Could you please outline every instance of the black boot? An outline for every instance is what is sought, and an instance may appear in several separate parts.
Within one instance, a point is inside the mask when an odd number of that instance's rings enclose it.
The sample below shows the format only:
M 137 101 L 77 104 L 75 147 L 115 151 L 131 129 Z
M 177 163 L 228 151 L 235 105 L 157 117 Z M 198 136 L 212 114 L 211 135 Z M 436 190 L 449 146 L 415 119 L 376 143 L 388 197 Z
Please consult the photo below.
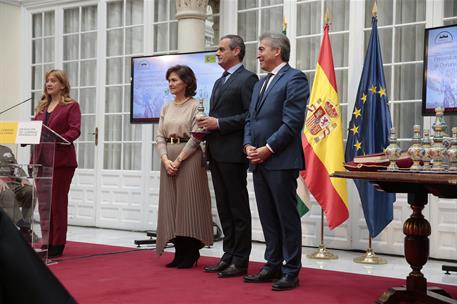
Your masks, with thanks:
M 174 239 L 174 243 L 175 251 L 174 258 L 171 263 L 166 264 L 166 267 L 169 268 L 177 267 L 181 262 L 182 260 L 182 249 L 183 251 L 182 242 L 182 237 L 178 236 Z
M 48 258 L 54 258 L 62 256 L 65 246 L 66 245 L 49 245 L 48 248 Z
M 182 260 L 180 264 L 178 264 L 177 268 L 182 269 L 187 268 L 191 268 L 195 265 L 196 265 L 198 260 L 200 256 L 199 250 L 201 245 L 200 241 L 194 238 L 188 237 L 183 237 L 183 242 L 184 246 Z

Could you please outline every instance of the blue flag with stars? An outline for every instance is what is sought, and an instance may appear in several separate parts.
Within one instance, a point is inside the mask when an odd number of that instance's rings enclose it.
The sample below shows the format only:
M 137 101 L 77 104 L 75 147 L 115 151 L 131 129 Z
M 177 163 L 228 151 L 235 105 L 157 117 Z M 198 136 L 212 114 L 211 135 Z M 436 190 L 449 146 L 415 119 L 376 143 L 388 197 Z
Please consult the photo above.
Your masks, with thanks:
M 377 26 L 377 18 L 375 15 L 372 19 L 372 29 L 369 43 L 365 58 L 363 69 L 352 116 L 349 126 L 348 137 L 345 152 L 345 161 L 348 162 L 353 160 L 355 156 L 383 152 L 388 145 L 389 131 L 392 125 L 388 104 L 381 52 L 379 41 Z M 395 200 L 395 194 L 378 191 L 369 181 L 354 180 L 359 193 L 366 222 L 371 236 L 375 237 L 393 220 L 393 204 Z

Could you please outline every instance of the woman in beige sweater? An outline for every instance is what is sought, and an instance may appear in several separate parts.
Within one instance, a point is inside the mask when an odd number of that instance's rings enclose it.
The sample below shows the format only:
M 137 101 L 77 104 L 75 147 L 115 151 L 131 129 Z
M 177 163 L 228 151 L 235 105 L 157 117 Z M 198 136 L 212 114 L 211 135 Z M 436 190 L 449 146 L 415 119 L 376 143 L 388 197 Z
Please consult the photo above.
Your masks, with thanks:
M 161 255 L 167 243 L 172 242 L 175 246 L 175 255 L 173 261 L 166 265 L 167 267 L 190 268 L 195 264 L 200 256 L 199 249 L 206 245 L 211 245 L 213 241 L 212 226 L 211 204 L 206 169 L 202 165 L 202 152 L 199 141 L 191 135 L 192 131 L 197 129 L 195 117 L 197 111 L 198 103 L 193 97 L 196 91 L 196 79 L 192 70 L 188 66 L 178 65 L 169 68 L 166 74 L 170 91 L 176 97 L 173 101 L 165 104 L 162 109 L 156 138 L 158 151 L 162 162 L 161 166 L 157 236 L 157 254 Z

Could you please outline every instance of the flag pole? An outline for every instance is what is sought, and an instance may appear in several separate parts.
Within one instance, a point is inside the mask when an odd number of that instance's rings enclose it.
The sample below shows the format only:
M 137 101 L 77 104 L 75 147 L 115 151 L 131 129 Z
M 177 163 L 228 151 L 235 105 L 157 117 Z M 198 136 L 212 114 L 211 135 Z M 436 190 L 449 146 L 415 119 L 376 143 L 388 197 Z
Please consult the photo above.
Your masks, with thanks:
M 312 253 L 307 255 L 308 258 L 313 259 L 323 259 L 327 260 L 334 259 L 338 259 L 338 256 L 334 254 L 327 249 L 324 244 L 324 211 L 321 207 L 321 217 L 320 234 L 321 232 L 320 239 L 320 244 L 317 250 Z M 330 15 L 328 7 L 327 6 L 326 12 L 324 17 L 324 21 L 325 25 L 328 25 L 330 20 Z
M 371 264 L 375 264 L 377 265 L 382 264 L 386 264 L 387 262 L 386 260 L 380 257 L 375 254 L 373 249 L 372 248 L 372 236 L 373 235 L 369 234 L 368 243 L 368 248 L 364 254 L 360 256 L 353 259 L 354 263 Z M 378 11 L 377 7 L 376 0 L 374 0 L 372 10 L 372 15 L 373 17 L 377 17 L 377 13 Z
M 326 259 L 324 260 L 338 259 L 338 256 L 334 254 L 327 249 L 324 244 L 324 212 L 322 208 L 321 211 L 321 229 L 320 244 L 317 250 L 312 253 L 307 255 L 308 258 L 313 259 Z
M 369 237 L 369 243 L 367 251 L 362 255 L 353 259 L 353 262 L 357 263 L 366 264 L 379 265 L 383 264 L 387 264 L 386 260 L 376 255 L 373 249 L 372 248 L 372 238 L 370 234 Z

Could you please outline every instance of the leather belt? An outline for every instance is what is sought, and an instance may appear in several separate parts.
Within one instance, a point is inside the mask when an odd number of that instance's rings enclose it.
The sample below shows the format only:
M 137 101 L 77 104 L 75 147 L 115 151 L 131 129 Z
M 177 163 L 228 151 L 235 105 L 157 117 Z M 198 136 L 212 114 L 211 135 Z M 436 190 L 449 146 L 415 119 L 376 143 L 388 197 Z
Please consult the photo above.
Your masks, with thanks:
M 166 142 L 172 144 L 177 144 L 187 142 L 189 141 L 189 138 L 172 137 L 168 138 L 166 138 Z

